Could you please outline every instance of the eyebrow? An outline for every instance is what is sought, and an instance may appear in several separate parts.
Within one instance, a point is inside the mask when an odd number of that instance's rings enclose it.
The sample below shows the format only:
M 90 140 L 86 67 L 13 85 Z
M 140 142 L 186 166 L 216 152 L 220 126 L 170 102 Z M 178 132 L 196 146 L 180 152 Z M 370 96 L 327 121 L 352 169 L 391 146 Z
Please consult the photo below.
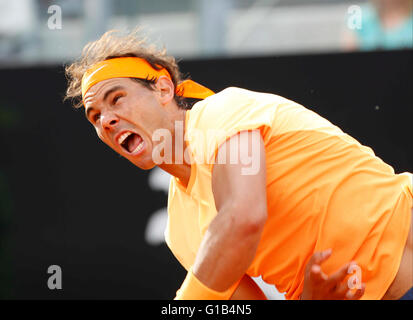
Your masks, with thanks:
M 118 86 L 113 87 L 106 91 L 103 98 L 103 101 L 105 101 L 110 94 L 118 90 L 120 90 L 124 89 L 123 86 L 118 85 Z M 94 110 L 94 108 L 92 107 L 88 107 L 85 112 L 86 118 L 89 118 L 89 115 L 92 110 Z
M 105 101 L 109 95 L 115 91 L 120 90 L 124 89 L 122 88 L 124 87 L 119 85 L 114 87 L 113 87 L 105 92 L 103 99 Z

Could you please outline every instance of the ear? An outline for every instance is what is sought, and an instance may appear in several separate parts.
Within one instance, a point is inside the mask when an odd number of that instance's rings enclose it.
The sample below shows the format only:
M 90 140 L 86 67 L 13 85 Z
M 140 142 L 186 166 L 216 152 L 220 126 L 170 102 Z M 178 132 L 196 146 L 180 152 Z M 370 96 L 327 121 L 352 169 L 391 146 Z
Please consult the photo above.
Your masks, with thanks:
M 159 77 L 155 85 L 159 94 L 160 102 L 164 105 L 168 104 L 170 102 L 174 99 L 175 92 L 175 88 L 173 83 L 172 80 L 165 76 L 160 76 L 162 77 Z

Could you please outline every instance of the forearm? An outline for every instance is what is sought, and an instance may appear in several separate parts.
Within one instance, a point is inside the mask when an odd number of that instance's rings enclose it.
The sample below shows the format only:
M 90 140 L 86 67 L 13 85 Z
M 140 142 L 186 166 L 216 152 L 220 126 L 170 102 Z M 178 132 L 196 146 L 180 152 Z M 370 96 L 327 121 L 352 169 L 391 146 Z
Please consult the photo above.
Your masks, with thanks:
M 237 221 L 236 212 L 219 212 L 215 218 L 211 223 L 205 235 L 201 244 L 192 270 L 196 277 L 209 288 L 218 291 L 224 291 L 243 276 L 253 260 L 260 238 L 263 226 L 259 224 L 250 224 Z

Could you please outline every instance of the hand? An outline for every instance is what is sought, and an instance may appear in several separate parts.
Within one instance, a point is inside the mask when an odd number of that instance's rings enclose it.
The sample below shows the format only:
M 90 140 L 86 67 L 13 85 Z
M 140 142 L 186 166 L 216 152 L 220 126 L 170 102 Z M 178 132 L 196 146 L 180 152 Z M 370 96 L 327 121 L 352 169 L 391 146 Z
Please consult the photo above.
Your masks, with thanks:
M 363 296 L 365 289 L 365 285 L 363 282 L 360 288 L 351 290 L 348 285 L 348 283 L 343 281 L 348 274 L 349 267 L 355 263 L 347 263 L 334 273 L 330 275 L 326 275 L 322 270 L 320 265 L 331 256 L 332 250 L 331 249 L 321 252 L 315 252 L 307 264 L 305 274 L 303 291 L 301 297 L 302 300 L 358 300 Z

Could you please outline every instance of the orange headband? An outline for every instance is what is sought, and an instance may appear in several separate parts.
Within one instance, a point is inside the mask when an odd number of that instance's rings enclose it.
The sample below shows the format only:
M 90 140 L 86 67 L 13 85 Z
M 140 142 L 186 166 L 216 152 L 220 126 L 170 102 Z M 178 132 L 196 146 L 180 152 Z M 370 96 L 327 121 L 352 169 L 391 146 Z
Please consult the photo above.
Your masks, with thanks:
M 115 58 L 103 61 L 95 64 L 84 73 L 82 80 L 82 99 L 92 86 L 101 81 L 113 78 L 128 78 L 151 79 L 153 78 L 157 80 L 160 76 L 165 76 L 171 79 L 169 72 L 164 68 L 157 70 L 152 67 L 145 59 L 134 57 L 122 57 L 120 58 Z M 214 92 L 207 88 L 191 80 L 185 80 L 178 85 L 176 89 L 176 94 L 184 97 L 191 98 L 203 99 L 214 94 Z

